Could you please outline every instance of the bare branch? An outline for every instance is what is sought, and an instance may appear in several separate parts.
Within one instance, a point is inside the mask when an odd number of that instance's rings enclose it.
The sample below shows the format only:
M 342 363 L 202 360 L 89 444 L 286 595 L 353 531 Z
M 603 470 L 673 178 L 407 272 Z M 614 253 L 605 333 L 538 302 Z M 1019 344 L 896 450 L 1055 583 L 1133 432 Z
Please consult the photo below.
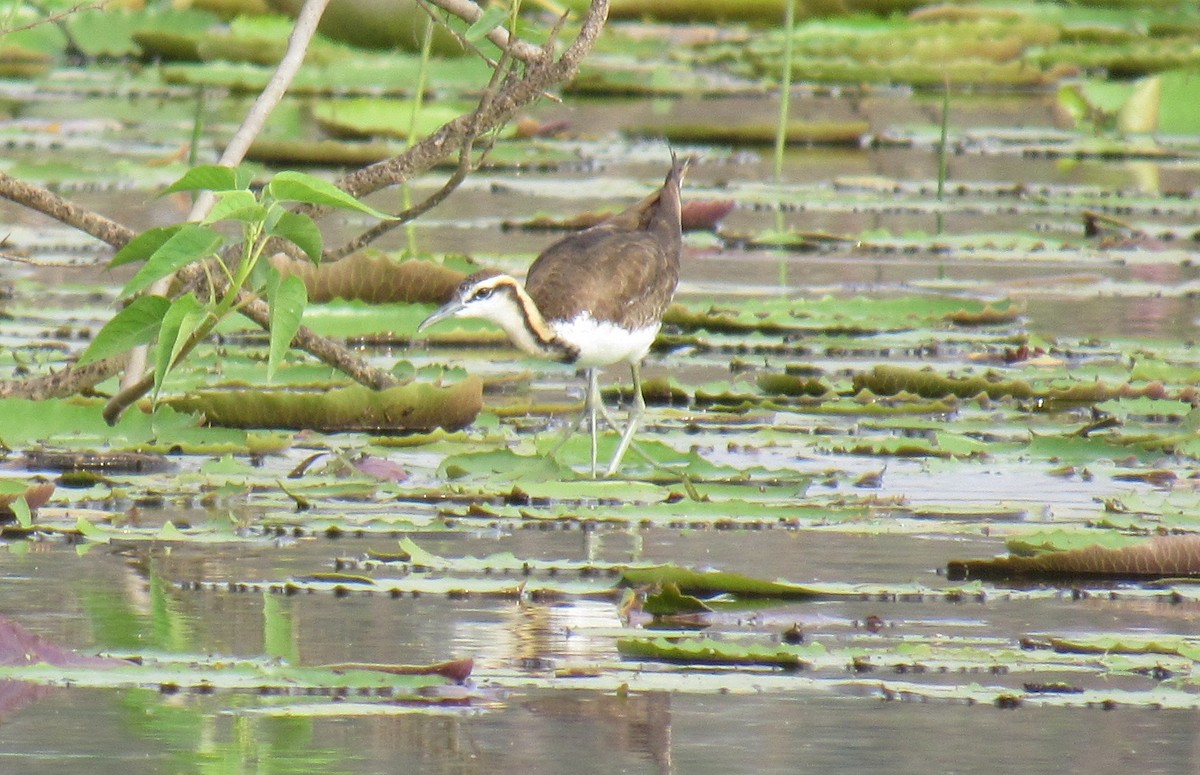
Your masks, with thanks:
M 87 364 L 81 367 L 70 366 L 48 375 L 28 379 L 0 381 L 0 398 L 23 398 L 33 400 L 40 400 L 72 396 L 84 391 L 118 373 L 123 367 L 126 359 L 120 355 Z
M 0 196 L 37 211 L 113 246 L 119 248 L 129 241 L 136 234 L 132 230 L 105 217 L 79 207 L 41 187 L 22 181 L 0 171 Z

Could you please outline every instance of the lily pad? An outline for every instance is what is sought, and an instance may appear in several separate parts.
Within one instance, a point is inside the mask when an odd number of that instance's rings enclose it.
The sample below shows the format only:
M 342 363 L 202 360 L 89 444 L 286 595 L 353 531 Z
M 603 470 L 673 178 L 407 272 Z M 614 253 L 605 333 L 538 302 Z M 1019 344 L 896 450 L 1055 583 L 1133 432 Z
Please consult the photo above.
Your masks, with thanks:
M 452 385 L 445 386 L 417 383 L 376 391 L 360 386 L 350 386 L 324 392 L 234 389 L 215 391 L 201 391 L 191 395 L 168 399 L 168 403 L 184 411 L 202 414 L 211 425 L 236 428 L 268 428 L 315 429 L 327 431 L 365 430 L 373 432 L 419 430 L 427 431 L 438 426 L 453 430 L 470 424 L 482 407 L 482 382 L 477 378 L 470 377 Z
M 976 578 L 1067 578 L 1076 577 L 1135 578 L 1144 579 L 1200 576 L 1200 536 L 1173 535 L 1152 538 L 1134 544 L 1113 548 L 1097 545 L 1063 551 L 1044 552 L 1031 557 L 1012 556 L 988 560 L 954 561 L 949 563 L 947 571 L 951 579 Z

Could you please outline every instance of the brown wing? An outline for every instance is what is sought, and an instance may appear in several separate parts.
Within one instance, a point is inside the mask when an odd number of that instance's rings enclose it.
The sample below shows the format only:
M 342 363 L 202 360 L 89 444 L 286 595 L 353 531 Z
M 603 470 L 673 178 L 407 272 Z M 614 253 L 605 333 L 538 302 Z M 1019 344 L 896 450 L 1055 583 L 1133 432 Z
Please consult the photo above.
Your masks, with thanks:
M 640 327 L 658 321 L 669 303 L 678 281 L 681 243 L 680 224 L 680 187 L 686 163 L 673 157 L 673 163 L 661 189 L 631 207 L 588 229 L 566 237 L 547 248 L 530 267 L 526 281 L 526 290 L 547 320 L 570 319 L 587 310 L 595 319 L 623 323 L 629 327 Z
M 526 281 L 526 290 L 547 320 L 570 319 L 587 310 L 597 320 L 623 323 L 628 327 L 640 327 L 658 320 L 669 303 L 677 283 L 679 273 L 678 244 L 664 245 L 646 232 L 603 232 L 589 229 L 559 241 L 546 250 L 531 269 Z

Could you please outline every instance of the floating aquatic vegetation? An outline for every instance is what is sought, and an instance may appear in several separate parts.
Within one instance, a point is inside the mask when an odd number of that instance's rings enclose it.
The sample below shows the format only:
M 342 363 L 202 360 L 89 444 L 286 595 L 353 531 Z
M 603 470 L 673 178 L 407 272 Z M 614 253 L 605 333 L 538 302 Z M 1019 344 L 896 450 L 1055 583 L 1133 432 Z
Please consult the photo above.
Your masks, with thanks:
M 1043 551 L 1031 556 L 1014 555 L 989 560 L 951 561 L 946 570 L 950 579 L 981 578 L 1082 578 L 1143 579 L 1186 578 L 1200 575 L 1200 536 L 1173 535 L 1155 537 L 1117 547 L 1093 545 L 1075 549 Z
M 110 428 L 100 416 L 104 401 L 89 399 L 44 400 L 4 399 L 0 401 L 0 438 L 8 447 L 21 448 L 37 445 L 55 448 L 119 450 L 137 452 L 160 452 L 172 450 L 186 450 L 196 453 L 234 451 L 268 453 L 286 448 L 292 442 L 289 434 L 244 432 L 230 429 L 201 428 L 199 417 L 163 406 L 152 412 L 132 411 L 123 416 L 116 426 Z
M 398 302 L 440 304 L 447 298 L 463 277 L 463 273 L 440 264 L 419 260 L 396 261 L 383 254 L 371 252 L 359 252 L 337 262 L 315 265 L 310 262 L 291 259 L 281 255 L 274 258 L 271 263 L 285 276 L 295 274 L 304 281 L 310 302 L 319 303 L 334 299 L 361 300 L 372 303 Z
M 477 378 L 469 377 L 451 385 L 437 386 L 423 382 L 376 391 L 360 386 L 348 386 L 321 392 L 306 392 L 294 390 L 237 389 L 202 391 L 166 400 L 181 411 L 202 415 L 209 424 L 233 428 L 279 428 L 324 430 L 328 432 L 354 430 L 376 432 L 428 431 L 438 426 L 452 430 L 467 426 L 478 413 L 482 404 L 482 382 Z

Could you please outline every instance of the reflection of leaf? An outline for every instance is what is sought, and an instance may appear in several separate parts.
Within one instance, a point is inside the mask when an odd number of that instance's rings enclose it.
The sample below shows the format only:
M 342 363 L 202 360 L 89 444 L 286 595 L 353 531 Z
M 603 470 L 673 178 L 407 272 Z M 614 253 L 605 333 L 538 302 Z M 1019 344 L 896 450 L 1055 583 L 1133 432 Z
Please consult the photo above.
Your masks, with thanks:
M 962 309 L 946 315 L 945 319 L 958 325 L 967 326 L 982 326 L 1012 323 L 1025 313 L 1025 305 L 1016 305 L 1008 302 L 999 304 L 988 303 L 981 309 L 972 310 Z
M 1033 388 L 1024 380 L 1004 380 L 994 375 L 967 377 L 947 377 L 930 370 L 922 370 L 885 364 L 875 366 L 872 371 L 856 374 L 854 378 L 855 391 L 869 390 L 876 395 L 889 396 L 904 392 L 927 398 L 939 398 L 954 395 L 965 399 L 984 394 L 992 398 L 1012 397 L 1027 398 L 1033 395 Z
M 775 141 L 779 129 L 776 123 L 766 120 L 757 123 L 703 122 L 675 123 L 665 126 L 655 126 L 656 130 L 675 143 L 684 144 L 702 143 L 707 144 L 767 145 Z M 813 121 L 791 120 L 785 127 L 787 144 L 860 145 L 871 129 L 869 122 L 857 120 L 837 121 Z
M 463 683 L 469 678 L 474 667 L 474 662 L 471 658 L 439 663 L 424 665 L 366 663 L 344 663 L 321 665 L 320 669 L 326 669 L 336 672 L 344 672 L 353 670 L 377 672 L 392 675 L 420 675 L 427 676 L 436 675 L 444 677 L 456 683 Z
M 1156 537 L 1134 545 L 1115 548 L 1095 545 L 1080 549 L 1039 554 L 1032 557 L 1011 556 L 985 560 L 951 561 L 948 565 L 948 577 L 953 580 L 966 578 L 1049 577 L 1159 578 L 1200 576 L 1200 535 L 1172 535 Z

